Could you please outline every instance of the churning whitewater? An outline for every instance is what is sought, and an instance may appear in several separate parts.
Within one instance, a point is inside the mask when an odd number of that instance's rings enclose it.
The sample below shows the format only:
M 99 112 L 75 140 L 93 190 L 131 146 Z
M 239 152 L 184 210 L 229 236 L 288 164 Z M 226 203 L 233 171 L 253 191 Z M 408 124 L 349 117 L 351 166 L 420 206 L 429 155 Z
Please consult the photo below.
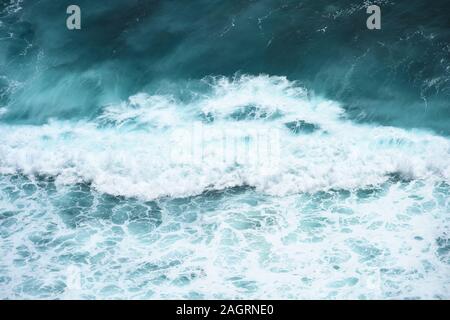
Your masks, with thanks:
M 0 299 L 450 299 L 450 149 L 449 130 L 450 38 L 445 1 L 435 1 L 432 8 L 424 1 L 395 4 L 390 1 L 373 1 L 383 8 L 382 30 L 369 31 L 365 25 L 367 3 L 360 1 L 254 1 L 110 1 L 106 4 L 81 0 L 82 29 L 70 31 L 65 26 L 67 1 L 0 1 Z M 414 22 L 418 11 L 424 15 L 423 21 Z
M 337 103 L 309 96 L 306 90 L 283 77 L 261 76 L 246 76 L 230 79 L 220 77 L 204 80 L 212 89 L 202 94 L 191 93 L 195 98 L 185 104 L 170 96 L 139 93 L 121 104 L 104 107 L 102 114 L 92 121 L 51 121 L 44 126 L 16 125 L 0 127 L 0 173 L 51 176 L 59 184 L 86 183 L 98 191 L 117 196 L 136 197 L 146 200 L 154 200 L 163 196 L 180 197 L 194 196 L 209 190 L 221 190 L 226 188 L 248 186 L 268 195 L 281 196 L 305 192 L 314 192 L 322 190 L 363 188 L 381 184 L 396 176 L 404 180 L 419 180 L 433 183 L 450 182 L 449 139 L 424 132 L 369 125 L 357 125 L 345 119 L 345 114 Z M 278 146 L 277 159 L 256 161 L 232 159 L 228 163 L 215 155 L 223 148 L 223 135 L 211 135 L 211 128 L 220 133 L 229 130 L 240 133 L 239 139 L 257 139 L 251 132 L 279 134 L 279 141 L 268 141 Z M 195 126 L 201 127 L 204 136 L 191 138 L 191 144 L 199 144 L 201 155 L 197 162 L 190 158 L 183 162 L 175 158 L 186 141 L 176 133 L 191 132 Z
M 44 126 L 21 125 L 1 125 L 0 152 L 2 222 L 3 292 L 4 297 L 131 298 L 262 298 L 376 298 L 449 297 L 448 224 L 450 164 L 448 139 L 427 132 L 352 123 L 337 103 L 310 96 L 305 89 L 285 78 L 260 75 L 204 79 L 211 89 L 185 104 L 170 96 L 140 93 L 117 105 L 106 106 L 94 121 L 51 121 Z M 178 162 L 170 154 L 182 146 L 174 141 L 176 129 L 189 129 L 198 122 L 207 133 L 207 127 L 242 132 L 241 140 L 254 128 L 264 132 L 277 128 L 280 135 L 280 158 L 275 167 L 260 167 L 258 162 L 225 162 L 213 155 L 224 146 L 221 135 L 196 142 L 205 145 L 200 162 Z M 78 274 L 79 286 L 67 286 L 67 278 L 72 273 Z

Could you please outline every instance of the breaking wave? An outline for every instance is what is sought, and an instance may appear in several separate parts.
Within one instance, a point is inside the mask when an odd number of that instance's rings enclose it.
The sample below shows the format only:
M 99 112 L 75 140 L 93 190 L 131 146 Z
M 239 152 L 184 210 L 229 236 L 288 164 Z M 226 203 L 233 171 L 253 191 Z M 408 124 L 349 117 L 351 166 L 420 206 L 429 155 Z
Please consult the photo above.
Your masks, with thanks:
M 193 93 L 190 101 L 181 101 L 170 95 L 137 94 L 121 104 L 104 107 L 102 113 L 92 121 L 52 121 L 43 126 L 18 125 L 2 126 L 0 130 L 0 172 L 4 174 L 48 175 L 55 176 L 58 184 L 88 182 L 100 192 L 150 200 L 165 196 L 180 197 L 196 195 L 208 190 L 218 190 L 231 187 L 251 186 L 264 193 L 281 196 L 303 192 L 336 189 L 351 189 L 382 184 L 395 175 L 407 180 L 427 180 L 449 183 L 450 175 L 449 139 L 425 132 L 388 127 L 356 124 L 345 118 L 345 113 L 338 103 L 312 96 L 307 90 L 283 77 L 255 76 L 240 76 L 232 79 L 220 77 L 203 80 L 211 87 L 208 91 L 200 94 Z M 276 161 L 271 168 L 261 167 L 260 162 L 219 161 L 214 152 L 223 147 L 223 137 L 209 136 L 212 131 L 225 133 L 229 130 L 241 133 L 240 139 L 245 139 L 252 131 L 262 134 L 276 131 L 278 135 Z M 180 162 L 173 158 L 173 152 L 182 147 L 185 140 L 176 141 L 178 132 L 192 132 L 195 125 L 202 129 L 202 137 L 190 142 L 199 146 L 202 161 Z

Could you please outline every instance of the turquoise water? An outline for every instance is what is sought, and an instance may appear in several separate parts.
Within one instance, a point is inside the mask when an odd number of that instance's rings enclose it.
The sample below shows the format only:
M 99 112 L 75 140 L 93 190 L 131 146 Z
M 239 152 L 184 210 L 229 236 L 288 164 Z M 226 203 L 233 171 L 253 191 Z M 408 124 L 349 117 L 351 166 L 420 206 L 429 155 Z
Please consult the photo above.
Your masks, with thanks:
M 23 1 L 0 1 L 0 298 L 77 299 L 265 299 L 449 299 L 450 293 L 450 159 L 449 154 L 450 32 L 445 1 L 376 2 L 382 9 L 382 30 L 367 31 L 365 5 L 360 1 L 327 2 L 323 1 L 107 1 L 78 1 L 82 14 L 82 30 L 69 32 L 65 27 L 67 1 Z

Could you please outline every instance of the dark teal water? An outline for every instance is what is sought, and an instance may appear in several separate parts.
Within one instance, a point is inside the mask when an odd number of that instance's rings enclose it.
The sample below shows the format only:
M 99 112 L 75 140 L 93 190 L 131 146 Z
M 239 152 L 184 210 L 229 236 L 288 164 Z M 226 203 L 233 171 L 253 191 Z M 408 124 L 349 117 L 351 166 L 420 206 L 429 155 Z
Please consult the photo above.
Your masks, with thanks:
M 86 1 L 79 0 L 78 4 L 82 9 L 82 30 L 74 32 L 65 29 L 66 9 L 71 1 L 24 1 L 16 14 L 9 1 L 2 1 L 2 25 L 0 29 L 2 41 L 0 52 L 2 81 L 1 104 L 11 106 L 6 118 L 10 121 L 33 122 L 44 121 L 50 117 L 68 118 L 93 116 L 101 105 L 119 101 L 145 89 L 167 87 L 162 81 L 177 83 L 210 75 L 230 76 L 236 73 L 281 75 L 293 80 L 300 80 L 309 89 L 341 102 L 352 117 L 362 121 L 371 121 L 405 127 L 429 128 L 448 135 L 450 82 L 449 55 L 450 23 L 448 18 L 449 4 L 446 0 L 397 2 L 389 1 L 374 1 L 382 6 L 382 29 L 373 31 L 367 30 L 365 22 L 368 16 L 363 1 L 341 1 L 337 4 L 329 1 Z M 8 84 L 17 82 L 23 85 L 12 95 L 8 90 Z
M 88 0 L 66 1 L 0 0 L 0 298 L 162 299 L 166 298 L 383 299 L 448 299 L 450 295 L 450 29 L 449 1 L 372 1 L 381 7 L 381 30 L 366 29 L 366 1 L 232 1 L 200 0 L 190 1 Z M 66 29 L 66 7 L 72 3 L 81 7 L 82 30 Z

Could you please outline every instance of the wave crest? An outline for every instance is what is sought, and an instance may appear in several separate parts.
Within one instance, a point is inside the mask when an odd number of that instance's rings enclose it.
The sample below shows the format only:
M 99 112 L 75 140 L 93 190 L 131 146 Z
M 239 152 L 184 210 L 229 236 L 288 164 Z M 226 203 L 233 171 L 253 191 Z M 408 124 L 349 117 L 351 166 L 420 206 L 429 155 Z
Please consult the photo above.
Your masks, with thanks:
M 1 125 L 0 130 L 0 173 L 44 174 L 56 176 L 59 183 L 91 182 L 99 191 L 111 194 L 150 199 L 166 196 L 178 197 L 199 194 L 206 190 L 248 185 L 272 195 L 282 195 L 336 188 L 349 189 L 384 183 L 393 173 L 407 179 L 421 179 L 433 181 L 450 181 L 449 141 L 445 138 L 421 131 L 408 131 L 398 128 L 356 124 L 346 118 L 338 103 L 313 96 L 295 82 L 279 77 L 245 75 L 231 79 L 222 77 L 204 79 L 209 90 L 193 93 L 194 98 L 186 101 L 167 95 L 137 94 L 119 105 L 106 107 L 98 118 L 89 122 L 50 122 L 44 126 Z M 279 149 L 276 165 L 261 166 L 261 162 L 238 161 L 234 158 L 227 162 L 217 156 L 227 138 L 223 133 L 238 132 L 236 139 L 249 143 L 251 130 L 271 136 L 276 129 Z M 187 147 L 188 151 L 199 147 L 202 153 L 199 161 L 181 161 L 173 156 L 175 150 Z M 202 131 L 199 140 L 194 136 L 186 138 L 200 122 Z M 302 126 L 313 130 L 299 130 Z M 205 121 L 205 115 L 210 115 L 209 121 Z M 175 139 L 181 131 L 181 140 Z M 298 127 L 291 125 L 297 120 Z

